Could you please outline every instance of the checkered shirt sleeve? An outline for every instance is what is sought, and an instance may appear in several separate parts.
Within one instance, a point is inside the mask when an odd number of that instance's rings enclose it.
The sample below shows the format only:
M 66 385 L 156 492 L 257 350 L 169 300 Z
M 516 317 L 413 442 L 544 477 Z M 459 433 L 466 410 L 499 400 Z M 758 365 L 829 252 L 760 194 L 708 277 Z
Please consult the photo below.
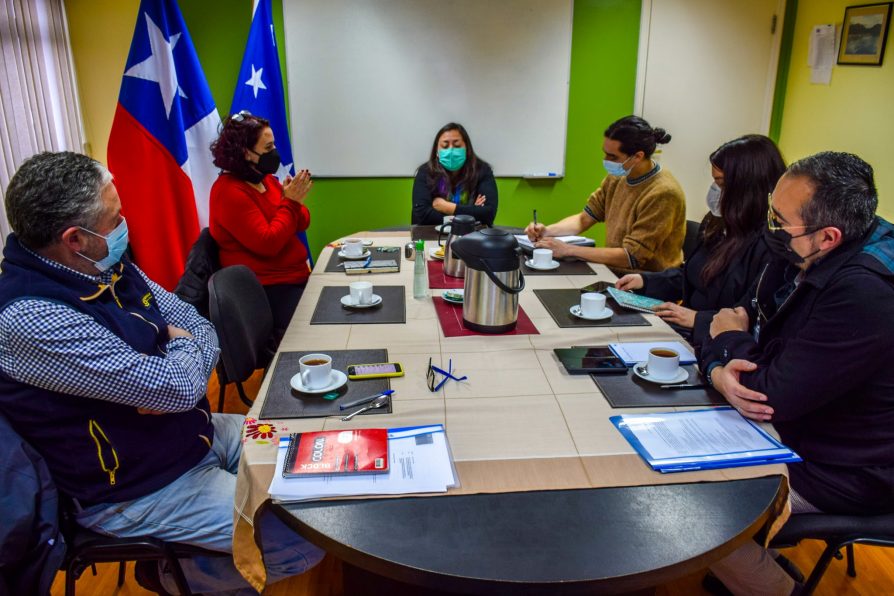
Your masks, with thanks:
M 190 306 L 149 280 L 150 288 L 164 317 L 170 324 L 188 330 L 194 338 L 177 337 L 166 343 L 164 356 L 151 356 L 134 351 L 128 344 L 92 318 L 63 304 L 44 300 L 23 298 L 7 306 L 0 315 L 0 370 L 14 380 L 54 391 L 164 412 L 189 411 L 205 395 L 208 379 L 220 353 L 214 327 Z

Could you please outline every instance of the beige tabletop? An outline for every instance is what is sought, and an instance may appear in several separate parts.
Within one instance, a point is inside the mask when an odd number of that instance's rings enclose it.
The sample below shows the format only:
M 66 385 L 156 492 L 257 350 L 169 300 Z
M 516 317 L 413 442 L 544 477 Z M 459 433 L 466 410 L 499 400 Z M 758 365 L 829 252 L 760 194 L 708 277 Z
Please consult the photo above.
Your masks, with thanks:
M 323 286 L 348 286 L 357 277 L 323 272 L 333 248 L 325 248 L 280 347 L 280 352 L 387 348 L 390 361 L 401 362 L 406 375 L 391 379 L 393 414 L 359 416 L 346 423 L 336 417 L 261 421 L 271 426 L 274 436 L 246 437 L 237 486 L 237 527 L 234 550 L 237 566 L 256 587 L 263 584 L 263 571 L 246 540 L 254 512 L 269 497 L 267 490 L 272 477 L 278 436 L 289 433 L 347 428 L 392 427 L 439 423 L 445 426 L 461 484 L 449 494 L 640 485 L 725 480 L 786 473 L 783 465 L 665 474 L 652 471 L 608 420 L 612 414 L 653 411 L 657 408 L 612 410 L 589 375 L 568 375 L 551 350 L 574 345 L 604 345 L 612 341 L 681 340 L 669 326 L 654 315 L 645 315 L 651 326 L 632 327 L 559 328 L 534 293 L 535 289 L 578 288 L 598 280 L 612 281 L 617 278 L 603 265 L 591 264 L 593 275 L 529 275 L 519 301 L 540 334 L 444 337 L 431 300 L 443 290 L 431 289 L 425 299 L 413 299 L 413 263 L 404 259 L 400 272 L 363 276 L 374 284 L 405 286 L 406 324 L 309 325 Z M 467 382 L 447 381 L 439 392 L 432 393 L 425 382 L 429 359 L 445 368 L 451 358 L 456 375 L 468 375 Z M 373 239 L 376 246 L 400 246 L 409 241 L 408 233 L 361 233 L 354 236 Z M 248 416 L 248 425 L 255 423 L 271 380 L 269 373 Z M 426 242 L 426 253 L 438 243 Z

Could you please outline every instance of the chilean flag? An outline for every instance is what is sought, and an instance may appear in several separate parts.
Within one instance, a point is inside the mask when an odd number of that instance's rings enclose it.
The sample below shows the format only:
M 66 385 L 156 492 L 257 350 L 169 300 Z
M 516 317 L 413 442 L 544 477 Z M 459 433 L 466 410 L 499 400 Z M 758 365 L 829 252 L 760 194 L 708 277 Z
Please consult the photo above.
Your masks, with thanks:
M 288 175 L 294 175 L 295 171 L 287 122 L 283 84 L 272 16 L 271 0 L 255 0 L 254 13 L 231 107 L 231 114 L 246 110 L 252 114 L 267 119 L 273 132 L 276 146 L 280 154 L 281 162 L 276 175 L 281 181 Z M 307 250 L 312 268 L 313 260 L 306 234 L 303 230 L 297 234 Z
M 142 0 L 126 65 L 108 146 L 108 162 L 127 218 L 134 259 L 150 278 L 169 290 L 173 289 L 183 272 L 186 257 L 201 228 L 208 226 L 209 192 L 219 172 L 213 165 L 209 146 L 219 133 L 220 119 L 176 0 Z

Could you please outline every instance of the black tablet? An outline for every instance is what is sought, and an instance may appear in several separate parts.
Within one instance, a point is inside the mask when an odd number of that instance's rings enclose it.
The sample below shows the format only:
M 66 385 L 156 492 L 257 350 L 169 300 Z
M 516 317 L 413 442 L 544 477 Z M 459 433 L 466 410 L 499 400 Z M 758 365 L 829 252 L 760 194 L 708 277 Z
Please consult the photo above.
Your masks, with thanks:
M 586 347 L 582 348 L 562 348 L 554 349 L 554 352 L 569 374 L 626 374 L 627 368 L 623 361 L 619 358 L 607 347 Z

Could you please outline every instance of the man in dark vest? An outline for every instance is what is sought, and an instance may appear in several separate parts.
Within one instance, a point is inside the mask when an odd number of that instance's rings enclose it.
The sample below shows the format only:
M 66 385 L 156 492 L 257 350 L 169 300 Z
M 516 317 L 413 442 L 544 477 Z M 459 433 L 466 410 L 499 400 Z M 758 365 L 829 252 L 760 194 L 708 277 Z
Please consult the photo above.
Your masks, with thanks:
M 11 179 L 5 198 L 6 213 L 14 232 L 6 239 L 0 276 L 0 409 L 18 433 L 42 455 L 58 488 L 74 500 L 79 524 L 110 535 L 151 535 L 164 540 L 193 544 L 214 550 L 231 551 L 235 482 L 241 450 L 242 415 L 212 415 L 205 395 L 207 382 L 220 354 L 214 327 L 191 307 L 153 282 L 124 255 L 128 242 L 127 223 L 110 173 L 99 163 L 81 154 L 41 153 L 27 160 Z M 264 542 L 268 566 L 274 566 L 270 580 L 304 571 L 321 559 L 323 553 L 293 534 L 282 533 L 283 544 L 276 544 L 274 531 L 273 540 Z M 228 557 L 184 561 L 184 569 L 194 591 L 207 592 L 248 588 Z M 164 250 L 164 230 L 157 230 L 158 250 Z M 171 590 L 169 578 L 161 577 L 162 585 Z
M 803 458 L 803 462 L 788 465 L 792 513 L 875 514 L 894 512 L 894 368 L 890 364 L 894 333 L 894 225 L 875 215 L 878 201 L 871 166 L 853 154 L 825 152 L 794 162 L 778 183 L 771 197 L 765 238 L 773 256 L 742 307 L 720 310 L 711 323 L 711 339 L 703 344 L 699 362 L 708 379 L 741 414 L 754 420 L 772 422 L 783 442 Z M 735 594 L 787 594 L 798 588 L 768 552 L 751 542 L 711 568 Z

